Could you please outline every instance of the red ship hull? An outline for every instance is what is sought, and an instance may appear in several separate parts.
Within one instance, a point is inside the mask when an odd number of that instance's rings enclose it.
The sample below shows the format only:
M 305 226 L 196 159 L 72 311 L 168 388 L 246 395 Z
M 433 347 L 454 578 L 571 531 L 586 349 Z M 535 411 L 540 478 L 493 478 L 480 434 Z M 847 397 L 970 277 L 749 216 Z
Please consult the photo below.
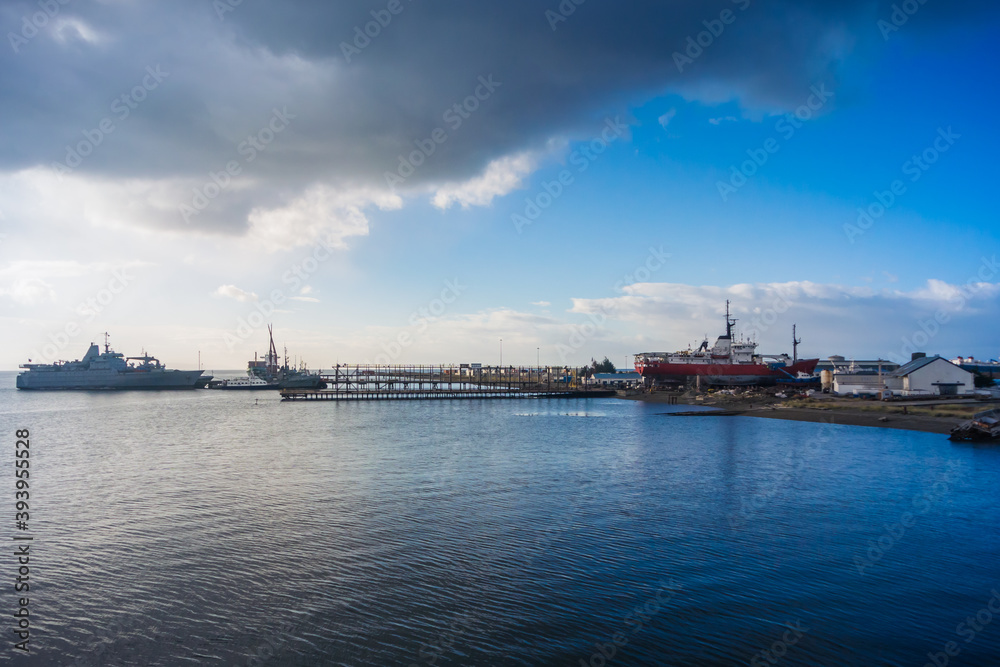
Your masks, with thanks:
M 819 359 L 808 359 L 786 366 L 773 367 L 763 364 L 701 363 L 636 362 L 636 370 L 644 377 L 665 382 L 683 382 L 692 377 L 707 377 L 712 382 L 718 384 L 773 384 L 779 380 L 790 376 L 794 377 L 800 372 L 812 375 Z

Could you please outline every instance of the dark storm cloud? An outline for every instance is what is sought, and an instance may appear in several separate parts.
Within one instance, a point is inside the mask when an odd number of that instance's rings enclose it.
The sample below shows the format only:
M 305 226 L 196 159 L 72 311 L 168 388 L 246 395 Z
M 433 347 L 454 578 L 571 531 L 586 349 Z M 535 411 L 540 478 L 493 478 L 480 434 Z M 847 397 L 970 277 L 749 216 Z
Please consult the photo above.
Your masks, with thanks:
M 695 95 L 704 87 L 771 110 L 798 105 L 816 80 L 835 82 L 842 59 L 875 57 L 884 41 L 876 21 L 891 16 L 891 4 L 851 0 L 839 2 L 762 2 L 758 0 L 654 2 L 488 0 L 376 0 L 368 2 L 189 0 L 167 3 L 51 1 L 3 3 L 0 18 L 7 39 L 0 49 L 0 94 L 4 120 L 0 136 L 0 170 L 77 161 L 66 151 L 84 141 L 94 144 L 88 156 L 81 156 L 75 172 L 114 178 L 201 181 L 237 162 L 242 177 L 268 182 L 266 188 L 228 190 L 195 225 L 242 224 L 253 205 L 270 206 L 319 181 L 340 188 L 385 187 L 384 173 L 437 127 L 447 130 L 447 140 L 402 188 L 473 177 L 495 158 L 541 147 L 548 138 L 591 132 L 606 114 L 623 113 L 629 105 L 669 91 Z M 900 32 L 911 39 L 931 38 L 948 21 L 975 21 L 980 2 L 910 2 L 920 7 Z M 490 76 L 500 84 L 461 127 L 450 128 L 442 115 L 471 94 Z M 692 62 L 677 64 L 675 54 L 717 21 L 725 9 L 735 18 Z M 246 138 L 263 134 L 275 112 L 289 115 L 288 125 L 261 150 L 247 148 Z M 356 33 L 378 17 L 386 24 L 368 42 Z M 34 37 L 27 25 L 44 10 L 47 19 Z

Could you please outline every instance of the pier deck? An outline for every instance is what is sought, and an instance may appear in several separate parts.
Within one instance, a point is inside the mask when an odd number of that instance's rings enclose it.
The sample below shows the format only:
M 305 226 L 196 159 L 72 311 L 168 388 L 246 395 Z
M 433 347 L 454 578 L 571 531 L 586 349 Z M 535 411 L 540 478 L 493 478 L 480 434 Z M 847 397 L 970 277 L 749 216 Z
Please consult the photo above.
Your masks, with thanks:
M 334 372 L 321 374 L 327 386 L 323 389 L 283 389 L 280 393 L 283 400 L 297 401 L 443 400 L 550 398 L 594 398 L 615 396 L 614 390 L 581 386 L 568 375 L 568 368 L 518 368 L 514 367 L 463 369 L 452 366 L 394 366 L 338 365 Z
M 498 399 L 549 398 L 594 398 L 615 396 L 615 392 L 608 390 L 527 391 L 516 390 L 462 389 L 408 389 L 375 391 L 355 390 L 351 391 L 290 389 L 280 391 L 283 400 L 341 401 L 362 400 L 391 400 Z

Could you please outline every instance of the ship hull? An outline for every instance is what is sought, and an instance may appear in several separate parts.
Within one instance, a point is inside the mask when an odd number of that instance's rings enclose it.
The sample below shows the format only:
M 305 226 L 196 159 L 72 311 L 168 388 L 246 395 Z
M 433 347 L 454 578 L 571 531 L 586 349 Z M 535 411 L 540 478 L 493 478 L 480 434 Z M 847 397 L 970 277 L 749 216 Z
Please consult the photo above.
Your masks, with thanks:
M 967 363 L 958 365 L 963 369 L 973 373 L 978 373 L 992 379 L 1000 379 L 1000 364 L 986 363 Z
M 761 364 L 697 363 L 676 363 L 662 362 L 640 363 L 636 364 L 636 370 L 645 378 L 662 383 L 672 383 L 681 384 L 686 382 L 691 378 L 704 378 L 710 385 L 731 386 L 774 385 L 780 379 L 796 376 L 800 372 L 812 375 L 819 359 L 801 360 L 793 365 L 774 368 Z
M 326 387 L 325 381 L 319 376 L 308 375 L 300 377 L 286 378 L 279 381 L 278 388 L 283 389 L 322 389 Z
M 147 389 L 156 390 L 179 389 L 193 389 L 203 387 L 211 380 L 211 376 L 204 376 L 202 371 L 167 370 L 160 372 L 120 372 L 112 370 L 100 371 L 82 370 L 78 371 L 32 371 L 20 373 L 16 378 L 17 389 L 34 390 L 132 390 Z

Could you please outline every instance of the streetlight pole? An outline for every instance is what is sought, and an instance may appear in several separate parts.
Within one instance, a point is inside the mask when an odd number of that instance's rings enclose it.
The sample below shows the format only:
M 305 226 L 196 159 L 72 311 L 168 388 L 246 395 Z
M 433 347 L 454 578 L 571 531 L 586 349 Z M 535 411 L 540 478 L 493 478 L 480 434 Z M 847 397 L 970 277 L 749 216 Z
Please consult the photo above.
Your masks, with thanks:
M 499 339 L 500 343 L 500 358 L 499 367 L 502 368 L 502 338 Z

